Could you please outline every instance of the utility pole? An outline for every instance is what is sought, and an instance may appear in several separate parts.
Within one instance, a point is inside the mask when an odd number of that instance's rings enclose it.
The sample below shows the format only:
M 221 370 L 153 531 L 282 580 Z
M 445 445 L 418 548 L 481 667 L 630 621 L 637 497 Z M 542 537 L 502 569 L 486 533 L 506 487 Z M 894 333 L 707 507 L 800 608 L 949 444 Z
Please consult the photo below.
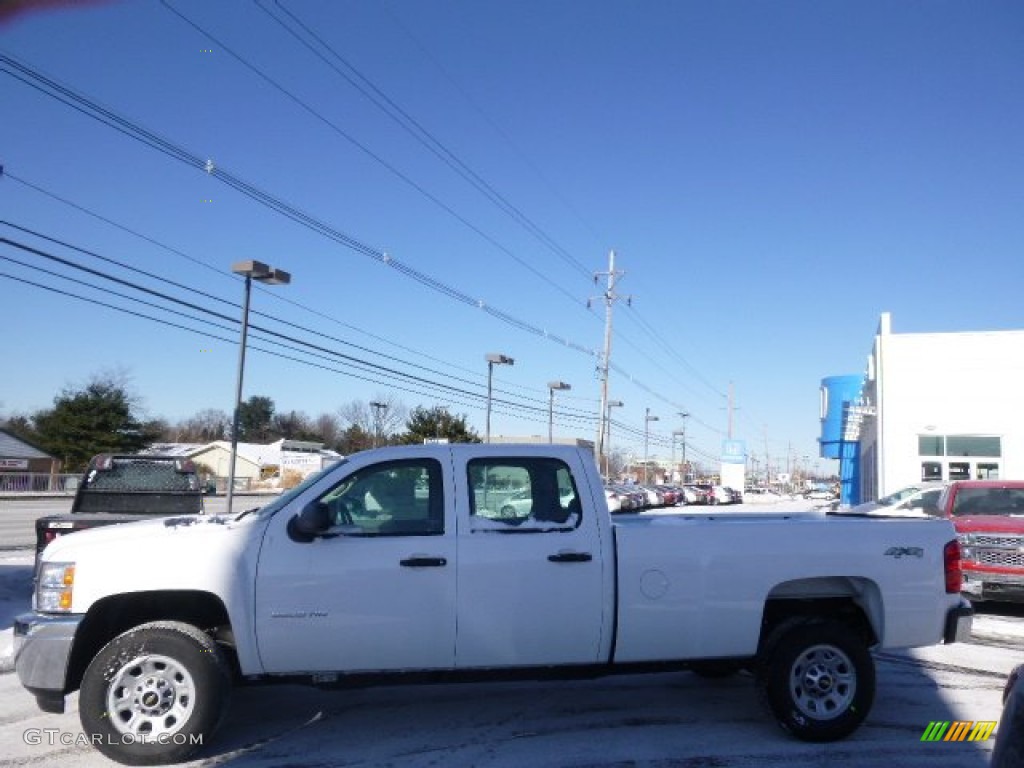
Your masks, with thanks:
M 374 411 L 373 424 L 374 428 L 372 448 L 377 448 L 379 444 L 382 430 L 381 425 L 381 411 L 386 410 L 388 406 L 387 403 L 372 400 L 369 404 Z
M 617 281 L 624 273 L 615 271 L 615 253 L 613 249 L 609 254 L 609 267 L 607 272 L 594 274 L 595 285 L 603 274 L 607 279 L 607 288 L 601 297 L 605 304 L 606 313 L 603 350 L 598 367 L 598 372 L 601 379 L 601 393 L 598 430 L 596 443 L 598 460 L 603 459 L 605 454 L 606 436 L 608 421 L 608 375 L 610 363 L 612 332 L 612 307 L 614 302 L 621 297 L 615 293 Z M 626 296 L 627 303 L 631 303 L 631 297 Z
M 688 472 L 686 453 L 686 419 L 691 415 L 687 412 L 682 412 L 679 414 L 682 418 L 682 427 L 681 431 L 682 439 L 682 464 L 683 482 L 687 482 Z
M 729 381 L 728 400 L 728 430 L 727 434 L 730 441 L 733 437 L 733 419 L 734 401 L 733 382 Z

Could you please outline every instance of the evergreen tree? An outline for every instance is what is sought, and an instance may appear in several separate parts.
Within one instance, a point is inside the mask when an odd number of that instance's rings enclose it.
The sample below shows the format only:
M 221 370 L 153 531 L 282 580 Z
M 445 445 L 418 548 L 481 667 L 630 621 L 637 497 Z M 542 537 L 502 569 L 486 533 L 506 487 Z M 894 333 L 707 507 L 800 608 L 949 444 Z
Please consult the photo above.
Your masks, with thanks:
M 477 443 L 482 442 L 475 431 L 468 427 L 466 415 L 452 416 L 444 406 L 436 406 L 429 408 L 418 406 L 411 411 L 406 424 L 407 432 L 399 437 L 402 444 L 414 444 L 423 443 L 425 439 L 445 439 L 453 443 Z
M 275 411 L 275 405 L 272 398 L 264 396 L 253 396 L 239 405 L 239 441 L 254 443 L 268 443 L 273 441 L 273 419 Z
M 95 378 L 81 390 L 65 389 L 54 400 L 53 408 L 37 412 L 32 418 L 40 448 L 63 461 L 65 471 L 82 471 L 92 456 L 99 453 L 135 453 L 156 439 L 161 431 L 155 422 L 143 422 L 137 412 L 137 402 L 127 391 L 123 383 L 111 376 L 100 376 Z

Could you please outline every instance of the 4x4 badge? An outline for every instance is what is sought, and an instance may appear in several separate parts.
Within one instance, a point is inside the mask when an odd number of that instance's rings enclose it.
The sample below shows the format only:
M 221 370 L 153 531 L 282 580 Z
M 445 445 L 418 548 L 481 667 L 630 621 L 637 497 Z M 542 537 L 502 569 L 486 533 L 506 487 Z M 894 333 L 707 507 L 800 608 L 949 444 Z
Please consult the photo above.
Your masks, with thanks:
M 919 547 L 896 547 L 894 546 L 887 549 L 884 554 L 886 556 L 891 556 L 897 559 L 907 556 L 922 558 L 924 554 L 923 548 Z

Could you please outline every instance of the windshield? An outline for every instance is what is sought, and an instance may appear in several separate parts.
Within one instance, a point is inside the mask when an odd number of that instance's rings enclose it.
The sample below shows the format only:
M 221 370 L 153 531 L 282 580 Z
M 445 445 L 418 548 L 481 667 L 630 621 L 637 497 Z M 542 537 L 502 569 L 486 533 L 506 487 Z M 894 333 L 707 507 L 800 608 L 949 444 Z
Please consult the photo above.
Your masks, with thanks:
M 1024 488 L 960 488 L 957 494 L 952 511 L 953 516 L 1004 515 L 1024 515 Z
M 259 516 L 272 515 L 317 482 L 323 477 L 340 466 L 347 463 L 346 459 L 342 459 L 307 477 L 299 484 L 286 491 L 265 506 L 259 509 L 257 513 Z
M 877 504 L 884 506 L 894 505 L 921 490 L 921 486 L 908 486 L 877 500 Z

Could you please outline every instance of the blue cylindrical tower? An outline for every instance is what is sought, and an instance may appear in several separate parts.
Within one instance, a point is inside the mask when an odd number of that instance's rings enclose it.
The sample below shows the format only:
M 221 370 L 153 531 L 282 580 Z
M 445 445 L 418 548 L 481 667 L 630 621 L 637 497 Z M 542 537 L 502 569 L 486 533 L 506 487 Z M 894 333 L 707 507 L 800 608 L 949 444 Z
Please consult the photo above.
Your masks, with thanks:
M 821 457 L 840 459 L 840 502 L 844 505 L 854 505 L 860 502 L 859 435 L 851 431 L 848 419 L 850 406 L 857 404 L 860 400 L 863 383 L 863 375 L 843 375 L 824 378 L 821 383 L 821 435 L 819 439 Z

